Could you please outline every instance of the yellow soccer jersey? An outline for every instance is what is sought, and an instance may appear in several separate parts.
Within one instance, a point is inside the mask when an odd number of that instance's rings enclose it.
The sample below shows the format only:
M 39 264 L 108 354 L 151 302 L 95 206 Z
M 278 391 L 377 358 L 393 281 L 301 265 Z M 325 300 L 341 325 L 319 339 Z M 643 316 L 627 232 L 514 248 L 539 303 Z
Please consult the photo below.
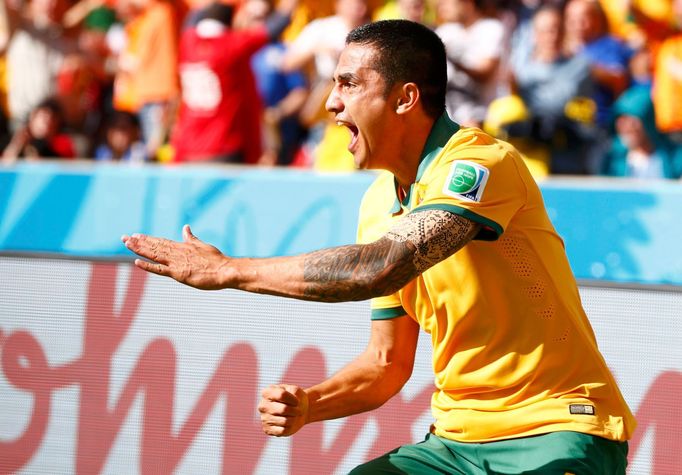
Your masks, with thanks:
M 548 218 L 540 191 L 516 150 L 475 128 L 461 128 L 444 115 L 436 122 L 425 147 L 415 183 L 402 203 L 397 200 L 395 177 L 383 172 L 366 192 L 361 207 L 357 242 L 366 243 L 381 238 L 395 221 L 408 213 L 441 208 L 484 225 L 476 239 L 452 256 L 423 273 L 396 293 L 372 300 L 372 319 L 383 319 L 409 315 L 431 336 L 436 390 L 431 401 L 436 435 L 459 441 L 476 443 L 566 430 L 582 432 L 620 441 L 629 439 L 636 424 L 597 346 L 595 337 L 583 309 L 562 242 Z

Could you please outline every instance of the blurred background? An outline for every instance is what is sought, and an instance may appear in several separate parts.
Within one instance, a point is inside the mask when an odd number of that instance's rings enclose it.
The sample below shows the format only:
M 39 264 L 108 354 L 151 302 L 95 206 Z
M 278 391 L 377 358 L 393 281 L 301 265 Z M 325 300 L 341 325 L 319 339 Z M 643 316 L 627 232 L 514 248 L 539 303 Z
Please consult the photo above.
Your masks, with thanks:
M 400 394 L 377 412 L 308 426 L 291 439 L 269 439 L 260 432 L 256 408 L 260 389 L 275 382 L 313 383 L 339 369 L 366 346 L 369 324 L 369 303 L 317 304 L 231 292 L 205 293 L 135 270 L 119 236 L 139 231 L 179 240 L 181 225 L 190 223 L 195 234 L 233 256 L 281 256 L 354 242 L 358 204 L 374 173 L 354 170 L 346 130 L 332 123 L 323 107 L 346 32 L 363 23 L 384 18 L 407 18 L 431 26 L 442 38 L 448 54 L 448 112 L 458 123 L 483 129 L 516 145 L 539 183 L 552 221 L 563 239 L 599 344 L 640 425 L 630 445 L 630 474 L 677 475 L 682 462 L 682 254 L 678 248 L 682 231 L 682 0 L 319 0 L 300 0 L 286 29 L 277 27 L 277 13 L 293 5 L 288 1 L 243 0 L 216 4 L 202 0 L 4 0 L 0 5 L 0 450 L 0 474 L 339 474 L 400 444 L 422 439 L 432 420 L 428 406 L 433 385 L 428 338 L 421 338 L 414 376 Z
M 680 111 L 682 75 L 682 0 L 320 0 L 302 0 L 294 7 L 291 24 L 266 45 L 254 41 L 254 35 L 266 25 L 274 9 L 282 6 L 266 0 L 230 0 L 217 4 L 204 0 L 5 0 L 0 7 L 0 146 L 3 162 L 43 159 L 181 163 L 214 161 L 266 166 L 291 166 L 328 171 L 350 171 L 353 164 L 346 149 L 347 133 L 331 123 L 323 108 L 334 66 L 348 30 L 372 20 L 403 17 L 433 27 L 447 47 L 449 65 L 448 112 L 458 123 L 480 127 L 519 146 L 536 177 L 559 174 L 676 179 L 682 174 L 682 115 Z

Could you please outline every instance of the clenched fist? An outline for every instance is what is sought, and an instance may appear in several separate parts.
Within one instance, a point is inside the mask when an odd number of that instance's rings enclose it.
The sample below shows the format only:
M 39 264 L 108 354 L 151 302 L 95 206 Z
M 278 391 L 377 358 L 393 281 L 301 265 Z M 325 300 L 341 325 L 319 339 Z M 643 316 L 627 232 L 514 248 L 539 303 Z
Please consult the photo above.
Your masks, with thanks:
M 283 384 L 272 385 L 263 390 L 261 400 L 259 404 L 258 409 L 261 415 L 261 422 L 263 430 L 266 434 L 274 436 L 289 436 L 295 433 L 308 422 L 309 404 L 308 394 L 301 388 L 295 385 Z

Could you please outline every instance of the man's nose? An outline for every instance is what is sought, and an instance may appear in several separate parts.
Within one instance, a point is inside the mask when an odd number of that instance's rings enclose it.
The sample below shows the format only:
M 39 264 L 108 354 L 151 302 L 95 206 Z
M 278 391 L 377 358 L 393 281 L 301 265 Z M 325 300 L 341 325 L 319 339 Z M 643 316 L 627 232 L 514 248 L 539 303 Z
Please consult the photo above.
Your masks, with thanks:
M 328 112 L 339 113 L 343 108 L 343 104 L 337 91 L 337 87 L 334 86 L 331 91 L 329 95 L 325 104 L 325 107 Z

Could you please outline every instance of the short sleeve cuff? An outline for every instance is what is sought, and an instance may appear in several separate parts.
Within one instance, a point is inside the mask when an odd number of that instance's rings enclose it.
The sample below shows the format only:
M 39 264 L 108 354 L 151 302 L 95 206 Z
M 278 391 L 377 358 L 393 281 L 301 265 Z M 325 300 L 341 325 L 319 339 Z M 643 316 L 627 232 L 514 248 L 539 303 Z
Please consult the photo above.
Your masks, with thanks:
M 377 309 L 371 309 L 371 320 L 384 320 L 396 318 L 406 315 L 407 313 L 402 306 L 398 307 Z
M 412 210 L 412 213 L 429 210 L 444 210 L 460 216 L 482 225 L 482 229 L 474 239 L 486 241 L 495 241 L 501 236 L 504 231 L 502 227 L 496 222 L 492 220 L 475 213 L 471 210 L 454 205 L 448 204 L 431 204 L 418 207 Z

